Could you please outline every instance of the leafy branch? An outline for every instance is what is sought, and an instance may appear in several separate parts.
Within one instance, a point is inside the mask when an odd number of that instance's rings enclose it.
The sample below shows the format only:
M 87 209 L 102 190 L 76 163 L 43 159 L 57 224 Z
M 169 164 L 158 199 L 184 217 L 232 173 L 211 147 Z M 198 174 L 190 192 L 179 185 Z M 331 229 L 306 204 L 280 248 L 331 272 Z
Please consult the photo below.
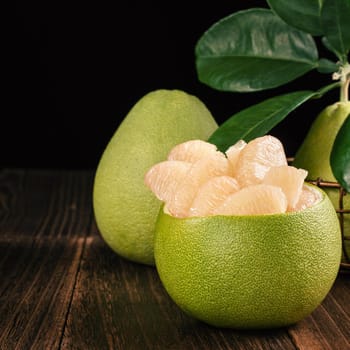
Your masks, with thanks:
M 270 9 L 253 8 L 236 12 L 220 20 L 207 30 L 198 41 L 195 48 L 196 66 L 199 80 L 216 90 L 247 93 L 280 87 L 316 69 L 321 74 L 330 74 L 338 83 L 322 87 L 317 91 L 304 91 L 294 92 L 274 97 L 239 112 L 225 121 L 209 139 L 223 151 L 235 141 L 242 138 L 248 141 L 253 138 L 264 135 L 299 106 L 312 98 L 321 98 L 329 89 L 336 88 L 340 90 L 339 101 L 349 102 L 350 66 L 348 60 L 350 48 L 350 0 L 267 0 Z M 337 179 L 348 192 L 350 188 L 349 164 L 350 160 L 349 126 L 344 126 L 337 136 L 331 160 L 332 171 Z M 334 54 L 334 61 L 324 58 L 320 58 L 314 36 L 320 36 L 324 46 Z M 341 155 L 347 153 L 347 158 Z

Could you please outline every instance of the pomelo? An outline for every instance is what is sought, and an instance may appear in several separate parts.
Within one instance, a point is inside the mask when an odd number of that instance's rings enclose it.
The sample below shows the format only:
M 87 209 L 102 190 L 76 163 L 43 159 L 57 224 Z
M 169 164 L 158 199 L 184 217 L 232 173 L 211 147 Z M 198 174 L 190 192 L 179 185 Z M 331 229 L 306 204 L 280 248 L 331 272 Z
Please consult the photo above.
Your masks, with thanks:
M 130 260 L 150 265 L 154 264 L 153 246 L 154 228 L 161 203 L 144 184 L 144 174 L 153 164 L 165 160 L 171 148 L 180 143 L 193 139 L 207 139 L 218 126 L 207 107 L 197 97 L 180 90 L 170 90 L 160 89 L 147 94 L 136 103 L 115 132 L 103 153 L 96 170 L 93 189 L 93 205 L 96 222 L 102 237 L 111 248 L 120 255 Z
M 304 182 L 307 172 L 288 165 L 282 144 L 274 137 L 268 135 L 254 139 L 248 143 L 240 142 L 226 151 L 229 167 L 224 167 L 205 153 L 202 149 L 211 149 L 210 145 L 188 149 L 188 144 L 175 146 L 178 160 L 166 160 L 160 169 L 156 163 L 146 174 L 145 182 L 152 189 L 153 184 L 161 183 L 156 194 L 160 198 L 164 198 L 162 191 L 167 194 L 167 185 L 176 195 L 166 196 L 165 204 L 158 217 L 155 238 L 155 262 L 161 281 L 172 299 L 187 313 L 198 319 L 218 327 L 246 328 L 266 328 L 286 326 L 296 322 L 308 315 L 320 304 L 332 286 L 339 268 L 341 255 L 341 238 L 339 222 L 334 207 L 324 191 Z M 181 157 L 182 152 L 195 160 L 187 170 L 188 176 L 174 169 L 174 162 L 186 162 L 187 156 Z M 191 187 L 183 186 L 191 177 L 192 169 L 201 160 L 211 164 L 210 174 L 207 167 L 195 167 L 198 174 Z M 177 204 L 177 196 L 182 196 L 182 191 L 192 193 L 188 199 Z M 172 169 L 173 177 L 168 175 L 167 164 Z M 240 182 L 234 178 L 233 173 L 240 177 Z M 200 170 L 207 173 L 201 178 Z M 244 175 L 242 169 L 248 170 Z
M 182 310 L 195 318 L 214 326 L 242 329 L 282 327 L 295 323 L 307 316 L 320 304 L 329 291 L 337 275 L 341 254 L 341 238 L 338 219 L 332 204 L 323 191 L 313 185 L 304 185 L 322 199 L 315 204 L 303 210 L 271 215 L 219 216 L 176 218 L 161 211 L 157 221 L 155 240 L 155 262 L 161 280 L 168 294 Z
M 307 179 L 315 181 L 319 178 L 326 182 L 336 182 L 330 164 L 330 156 L 334 141 L 339 130 L 350 113 L 350 102 L 337 102 L 326 107 L 316 118 L 312 124 L 303 142 L 297 151 L 293 163 L 294 166 L 303 168 L 308 171 Z M 324 190 L 330 198 L 335 208 L 339 209 L 339 189 L 323 187 Z M 350 214 L 344 214 L 344 234 L 350 239 Z M 344 208 L 350 210 L 350 194 L 347 194 L 344 198 L 343 204 Z M 350 242 L 348 239 L 348 245 L 343 247 L 347 249 L 347 254 L 350 258 Z

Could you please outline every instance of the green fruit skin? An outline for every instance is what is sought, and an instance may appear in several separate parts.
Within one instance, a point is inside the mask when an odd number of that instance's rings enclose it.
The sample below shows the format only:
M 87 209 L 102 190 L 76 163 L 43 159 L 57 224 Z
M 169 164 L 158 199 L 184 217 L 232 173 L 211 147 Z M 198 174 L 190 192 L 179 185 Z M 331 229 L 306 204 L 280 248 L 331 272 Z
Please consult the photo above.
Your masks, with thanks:
M 350 112 L 350 102 L 337 102 L 325 108 L 317 117 L 311 126 L 309 131 L 297 152 L 292 165 L 299 168 L 307 169 L 308 173 L 307 180 L 316 180 L 320 178 L 325 181 L 337 182 L 332 172 L 330 164 L 330 156 L 335 138 L 338 132 L 348 116 Z M 324 188 L 325 192 L 327 193 L 336 209 L 339 209 L 339 191 L 335 189 Z M 350 238 L 350 214 L 344 215 L 344 234 Z M 344 197 L 343 204 L 344 208 L 350 209 L 350 196 L 349 194 Z M 350 258 L 350 244 L 347 250 Z
M 276 215 L 250 216 L 223 216 L 179 219 L 160 212 L 155 235 L 155 252 L 156 266 L 161 280 L 168 294 L 182 310 L 195 318 L 217 327 L 241 329 L 260 329 L 286 326 L 297 322 L 311 313 L 323 300 L 333 284 L 338 272 L 341 255 L 341 238 L 338 219 L 329 198 L 323 193 L 323 200 L 311 208 L 298 212 Z
M 217 124 L 206 106 L 196 97 L 180 90 L 170 90 L 160 89 L 148 93 L 135 104 L 118 128 L 109 142 L 99 162 L 95 175 L 93 190 L 93 205 L 96 222 L 102 237 L 111 248 L 120 255 L 130 260 L 145 264 L 154 265 L 153 243 L 154 235 L 154 227 L 161 203 L 144 184 L 144 176 L 147 170 L 154 164 L 164 160 L 172 147 L 190 139 L 201 139 L 205 140 L 217 129 Z

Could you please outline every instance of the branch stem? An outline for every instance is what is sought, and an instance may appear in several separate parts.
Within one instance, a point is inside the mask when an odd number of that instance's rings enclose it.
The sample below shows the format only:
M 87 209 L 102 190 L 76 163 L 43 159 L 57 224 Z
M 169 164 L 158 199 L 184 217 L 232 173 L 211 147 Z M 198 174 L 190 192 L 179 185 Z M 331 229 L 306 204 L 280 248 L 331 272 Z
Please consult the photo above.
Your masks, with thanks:
M 343 81 L 341 85 L 340 96 L 340 101 L 343 102 L 348 102 L 349 100 L 349 90 L 350 76 L 349 74 L 347 78 L 344 82 Z
M 350 65 L 347 61 L 346 63 L 340 66 L 339 71 L 334 73 L 333 75 L 333 79 L 335 80 L 339 80 L 340 82 L 340 101 L 343 102 L 348 102 L 349 100 L 349 94 L 350 74 Z

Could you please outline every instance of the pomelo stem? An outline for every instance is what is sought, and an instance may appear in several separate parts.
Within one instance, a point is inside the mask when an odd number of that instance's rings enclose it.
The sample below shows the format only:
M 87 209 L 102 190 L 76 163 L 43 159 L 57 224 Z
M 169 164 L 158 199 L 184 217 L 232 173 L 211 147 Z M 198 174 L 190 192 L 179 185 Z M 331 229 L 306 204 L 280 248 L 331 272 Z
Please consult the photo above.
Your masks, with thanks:
M 345 81 L 345 82 L 341 84 L 341 90 L 340 101 L 343 102 L 348 102 L 349 100 L 349 90 L 350 76 L 348 76 L 348 77 Z
M 349 93 L 350 73 L 350 65 L 349 63 L 345 63 L 340 69 L 336 76 L 340 79 L 341 86 L 340 89 L 340 101 L 343 102 L 348 102 L 349 100 Z

